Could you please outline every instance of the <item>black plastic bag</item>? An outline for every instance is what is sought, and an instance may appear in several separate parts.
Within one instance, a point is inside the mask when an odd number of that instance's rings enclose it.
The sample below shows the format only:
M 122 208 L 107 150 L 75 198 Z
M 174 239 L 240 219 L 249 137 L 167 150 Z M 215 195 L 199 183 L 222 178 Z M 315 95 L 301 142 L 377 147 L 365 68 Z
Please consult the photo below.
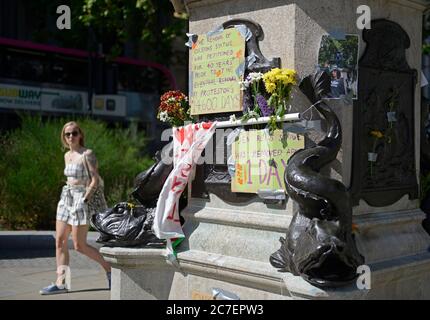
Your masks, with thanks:
M 155 159 L 155 163 L 148 169 L 142 172 L 135 178 L 134 189 L 131 196 L 142 205 L 136 206 L 126 202 L 119 203 L 113 207 L 97 214 L 91 217 L 90 223 L 101 235 L 96 241 L 112 247 L 118 246 L 123 247 L 139 246 L 152 247 L 164 247 L 167 241 L 158 239 L 152 232 L 152 228 L 157 201 L 165 181 L 173 168 L 173 164 L 162 161 L 161 152 L 157 152 Z M 172 142 L 165 146 L 167 152 L 173 158 L 173 144 Z
M 155 156 L 155 162 L 151 167 L 137 175 L 134 182 L 134 189 L 132 193 L 133 198 L 137 200 L 141 204 L 147 207 L 156 207 L 156 204 L 161 191 L 166 180 L 173 168 L 173 163 L 166 162 L 165 164 L 162 160 L 161 152 L 157 152 Z M 170 157 L 173 158 L 173 143 L 169 143 L 165 148 Z
M 164 247 L 166 240 L 160 240 L 153 234 L 151 229 L 153 224 L 155 208 L 146 208 L 143 206 L 135 206 L 126 202 L 121 202 L 113 207 L 92 216 L 90 220 L 91 225 L 100 233 L 100 237 L 96 241 L 104 244 L 108 246 L 137 246 Z

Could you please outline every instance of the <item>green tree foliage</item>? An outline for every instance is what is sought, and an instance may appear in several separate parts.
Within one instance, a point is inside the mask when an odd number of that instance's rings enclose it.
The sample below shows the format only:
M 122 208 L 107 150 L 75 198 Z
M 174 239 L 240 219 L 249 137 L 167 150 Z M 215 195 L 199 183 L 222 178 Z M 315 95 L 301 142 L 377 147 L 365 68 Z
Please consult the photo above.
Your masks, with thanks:
M 358 37 L 352 36 L 346 36 L 345 40 L 340 41 L 330 37 L 323 37 L 321 47 L 319 53 L 319 64 L 323 65 L 326 63 L 332 65 L 336 64 L 336 54 L 339 53 L 343 57 L 342 61 L 342 65 L 337 65 L 337 67 L 344 68 L 349 68 L 353 69 L 357 64 L 358 50 Z
M 177 37 L 181 36 L 185 39 L 185 33 L 187 29 L 187 21 L 186 16 L 175 16 L 172 4 L 167 0 L 59 0 L 43 0 L 39 1 L 29 2 L 29 10 L 35 25 L 33 36 L 35 40 L 45 42 L 53 39 L 63 46 L 87 49 L 89 36 L 92 46 L 94 42 L 103 44 L 104 53 L 114 56 L 122 55 L 125 42 L 134 47 L 132 51 L 137 52 L 138 43 L 144 44 L 146 54 L 153 60 L 168 64 L 172 54 L 172 41 Z M 55 26 L 57 16 L 56 7 L 63 4 L 70 6 L 72 25 L 71 30 L 59 31 Z M 90 35 L 89 28 L 91 28 L 94 36 Z
M 0 137 L 0 224 L 9 229 L 55 229 L 55 214 L 62 187 L 65 183 L 64 168 L 64 155 L 65 151 L 60 142 L 61 128 L 71 119 L 59 119 L 44 121 L 37 117 L 23 116 L 21 128 Z M 150 166 L 152 161 L 147 157 L 140 157 L 139 153 L 143 146 L 145 141 L 140 137 L 133 138 L 128 130 L 122 129 L 108 129 L 104 123 L 89 119 L 77 119 L 85 134 L 85 145 L 94 151 L 99 163 L 99 172 L 105 182 L 105 193 L 108 205 L 112 206 L 121 201 L 127 201 L 132 188 L 135 176 Z
M 425 55 L 429 55 L 430 53 L 430 45 L 429 41 L 430 33 L 430 14 L 427 13 L 427 14 L 423 16 L 423 23 L 422 42 L 423 40 L 422 49 L 422 54 Z

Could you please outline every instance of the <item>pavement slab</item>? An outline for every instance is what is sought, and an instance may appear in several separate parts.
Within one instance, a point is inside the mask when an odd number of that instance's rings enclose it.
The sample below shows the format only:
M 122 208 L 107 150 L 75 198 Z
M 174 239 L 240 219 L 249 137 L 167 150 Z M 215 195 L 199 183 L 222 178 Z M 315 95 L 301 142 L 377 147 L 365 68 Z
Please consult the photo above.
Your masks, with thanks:
M 2 234 L 0 231 L 0 300 L 110 300 L 110 292 L 105 272 L 98 263 L 79 253 L 74 250 L 69 250 L 71 275 L 71 289 L 68 293 L 44 296 L 39 294 L 39 290 L 55 281 L 56 273 L 55 247 L 43 246 L 38 245 L 37 242 L 32 242 L 32 245 L 28 245 L 28 239 L 23 239 L 26 241 L 17 241 L 12 245 L 9 241 L 11 232 L 8 233 L 7 240 L 2 242 Z M 28 234 L 22 236 L 28 238 Z M 19 244 L 24 242 L 25 246 Z M 16 236 L 21 235 L 17 232 Z

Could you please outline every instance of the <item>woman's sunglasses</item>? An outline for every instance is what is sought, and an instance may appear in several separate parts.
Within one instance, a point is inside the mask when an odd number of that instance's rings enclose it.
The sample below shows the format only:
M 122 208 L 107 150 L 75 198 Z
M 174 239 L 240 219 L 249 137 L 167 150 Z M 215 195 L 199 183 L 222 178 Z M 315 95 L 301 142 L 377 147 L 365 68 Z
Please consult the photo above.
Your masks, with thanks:
M 74 137 L 78 136 L 79 132 L 75 131 L 71 132 L 67 132 L 63 134 L 67 137 L 74 136 Z

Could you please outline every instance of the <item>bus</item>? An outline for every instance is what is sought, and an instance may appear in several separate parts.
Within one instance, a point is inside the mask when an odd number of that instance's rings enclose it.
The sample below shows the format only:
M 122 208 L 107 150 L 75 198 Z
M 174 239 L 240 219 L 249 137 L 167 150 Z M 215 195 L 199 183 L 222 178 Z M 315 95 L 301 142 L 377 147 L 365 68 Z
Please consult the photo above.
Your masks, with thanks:
M 0 37 L 0 111 L 2 120 L 0 125 L 3 129 L 11 126 L 17 110 L 24 110 L 33 113 L 38 113 L 43 116 L 88 115 L 102 119 L 110 123 L 124 123 L 137 122 L 139 128 L 144 130 L 148 138 L 154 138 L 157 134 L 156 112 L 160 95 L 164 91 L 177 89 L 177 84 L 175 78 L 170 70 L 165 66 L 154 62 L 124 57 L 117 57 L 109 61 L 105 56 L 81 50 Z

